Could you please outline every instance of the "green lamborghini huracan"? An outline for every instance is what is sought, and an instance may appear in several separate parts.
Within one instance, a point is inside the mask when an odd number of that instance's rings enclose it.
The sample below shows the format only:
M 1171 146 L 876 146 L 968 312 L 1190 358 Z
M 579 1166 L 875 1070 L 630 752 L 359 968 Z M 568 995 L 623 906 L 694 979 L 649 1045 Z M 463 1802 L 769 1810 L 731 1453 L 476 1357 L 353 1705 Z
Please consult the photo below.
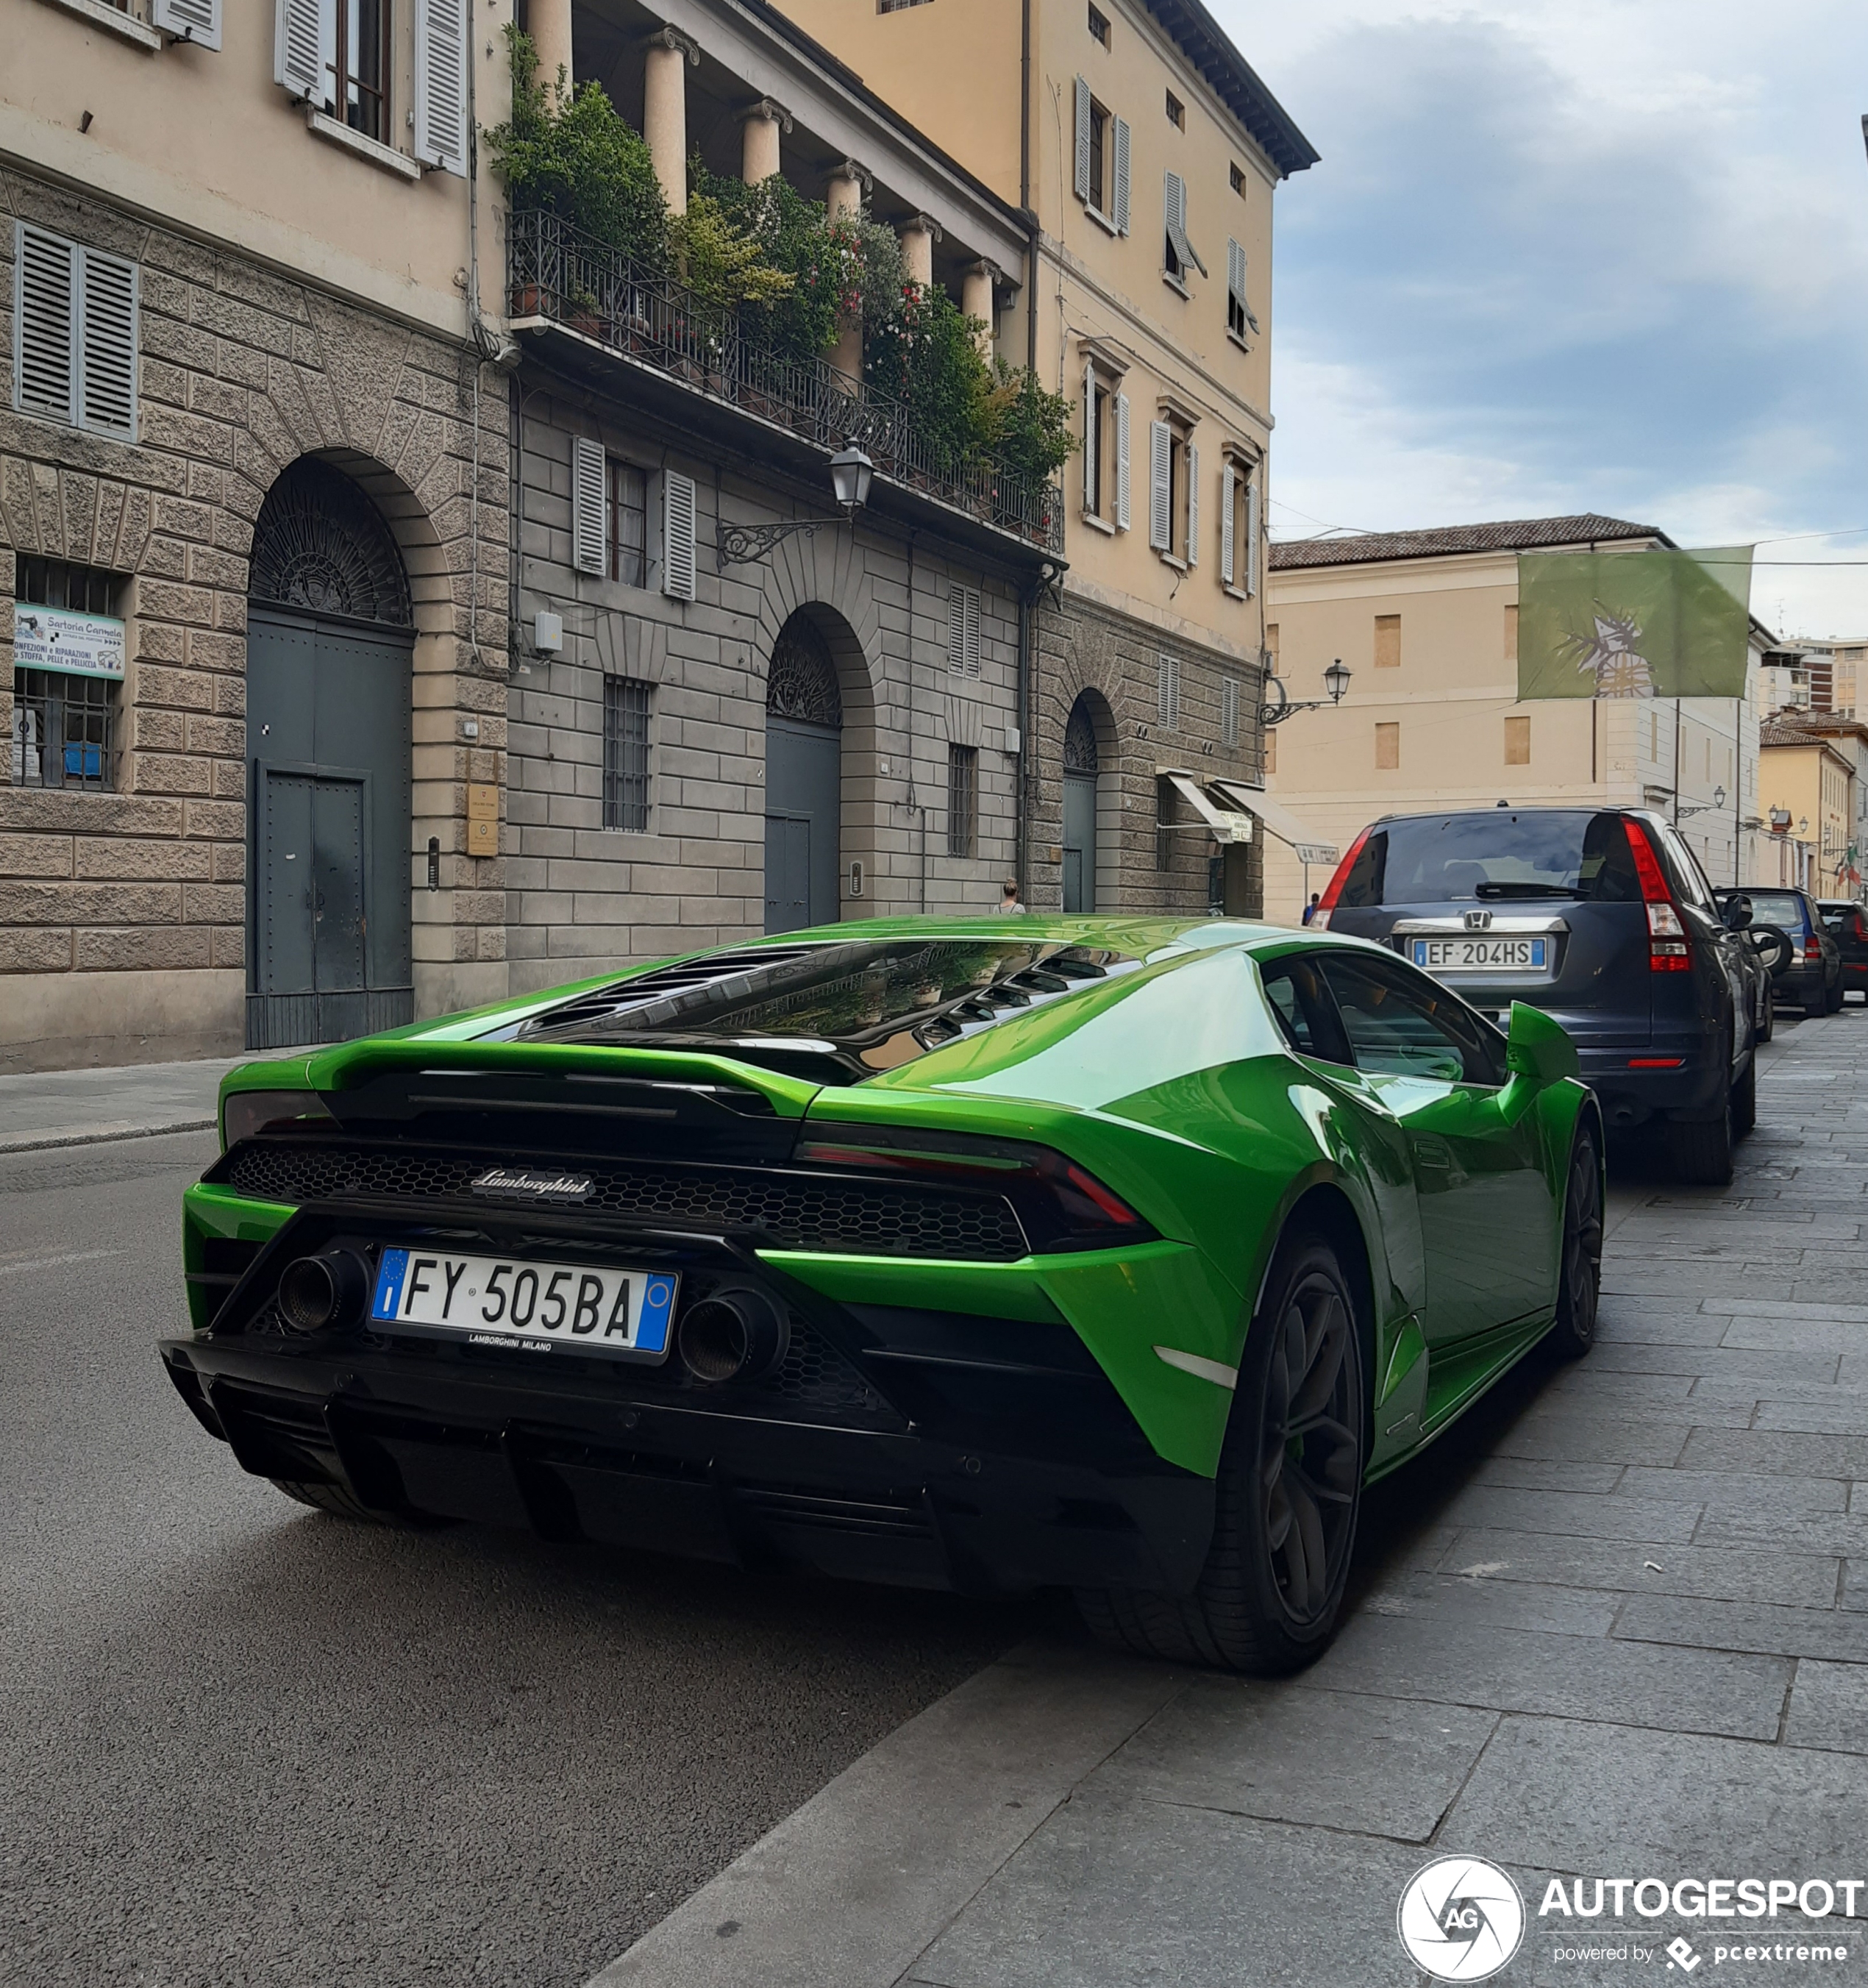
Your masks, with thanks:
M 360 1520 L 509 1523 L 544 1535 L 975 1593 L 1067 1585 L 1100 1635 L 1146 1653 L 1262 1672 L 1292 1669 L 1322 1650 L 1339 1613 L 1363 1488 L 1420 1449 L 1540 1340 L 1580 1355 L 1594 1336 L 1602 1227 L 1603 1135 L 1567 1036 L 1536 1009 L 1514 1007 L 1508 1037 L 1393 952 L 1359 940 L 1232 922 L 1032 916 L 848 923 L 714 950 L 231 1074 L 222 1087 L 223 1155 L 186 1197 L 185 1255 L 194 1333 L 161 1349 L 184 1400 L 242 1466 L 302 1503 Z

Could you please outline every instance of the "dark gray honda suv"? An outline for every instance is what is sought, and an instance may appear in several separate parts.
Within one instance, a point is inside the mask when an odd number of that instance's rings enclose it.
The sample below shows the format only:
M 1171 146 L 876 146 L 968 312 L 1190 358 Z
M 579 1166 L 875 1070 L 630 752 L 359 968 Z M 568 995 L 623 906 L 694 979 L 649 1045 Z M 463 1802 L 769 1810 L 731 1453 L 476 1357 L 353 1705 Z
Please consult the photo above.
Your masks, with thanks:
M 1387 944 L 1483 1010 L 1501 1013 L 1518 999 L 1551 1013 L 1571 1034 L 1610 1128 L 1651 1127 L 1664 1136 L 1677 1178 L 1719 1185 L 1731 1178 L 1733 1143 L 1755 1121 L 1755 972 L 1743 955 L 1748 940 L 1728 927 L 1694 854 L 1663 816 L 1640 810 L 1512 807 L 1386 817 L 1366 829 L 1337 868 L 1312 923 Z

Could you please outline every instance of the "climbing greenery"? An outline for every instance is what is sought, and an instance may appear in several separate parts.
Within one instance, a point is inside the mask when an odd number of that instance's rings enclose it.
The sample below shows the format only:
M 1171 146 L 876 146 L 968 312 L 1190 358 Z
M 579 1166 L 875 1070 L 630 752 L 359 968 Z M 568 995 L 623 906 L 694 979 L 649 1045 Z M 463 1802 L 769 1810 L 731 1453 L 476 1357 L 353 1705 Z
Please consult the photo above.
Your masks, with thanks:
M 977 340 L 985 327 L 963 314 L 938 286 L 925 289 L 907 276 L 895 233 L 866 215 L 831 216 L 778 174 L 755 185 L 712 173 L 695 157 L 685 214 L 671 216 L 646 145 L 594 81 L 567 93 L 562 77 L 542 79 L 535 44 L 520 29 L 507 27 L 514 86 L 512 117 L 485 137 L 515 208 L 542 208 L 651 270 L 672 274 L 708 309 L 736 312 L 747 330 L 802 362 L 827 357 L 847 318 L 861 313 L 863 382 L 905 403 L 933 464 L 944 472 L 992 465 L 1042 483 L 1060 467 L 1076 445 L 1070 433 L 1073 403 L 1045 390 L 1032 374 L 982 360 Z
M 634 259 L 656 269 L 666 267 L 670 244 L 667 208 L 645 140 L 617 113 L 600 84 L 588 81 L 567 95 L 562 78 L 541 80 L 537 49 L 530 37 L 509 23 L 506 29 L 514 86 L 512 114 L 508 122 L 486 132 L 485 141 L 515 208 L 545 208 L 597 239 L 623 246 Z

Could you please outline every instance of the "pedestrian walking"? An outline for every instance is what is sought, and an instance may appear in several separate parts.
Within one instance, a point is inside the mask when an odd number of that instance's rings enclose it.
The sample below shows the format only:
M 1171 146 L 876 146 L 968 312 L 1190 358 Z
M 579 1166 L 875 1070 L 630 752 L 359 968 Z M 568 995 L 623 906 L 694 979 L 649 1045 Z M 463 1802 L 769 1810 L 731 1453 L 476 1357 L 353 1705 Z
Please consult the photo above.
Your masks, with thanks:
M 1002 899 L 996 908 L 996 913 L 1002 915 L 1025 915 L 1028 909 L 1020 900 L 1018 885 L 1015 879 L 1008 878 L 1003 882 Z
M 1320 894 L 1313 892 L 1302 915 L 1302 924 L 1306 927 L 1311 923 L 1320 904 Z

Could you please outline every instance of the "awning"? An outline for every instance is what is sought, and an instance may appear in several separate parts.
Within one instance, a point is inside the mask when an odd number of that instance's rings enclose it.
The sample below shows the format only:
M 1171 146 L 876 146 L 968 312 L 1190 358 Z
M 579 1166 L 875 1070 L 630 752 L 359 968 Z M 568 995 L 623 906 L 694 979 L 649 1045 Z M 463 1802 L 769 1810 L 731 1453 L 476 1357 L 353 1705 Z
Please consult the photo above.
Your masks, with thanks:
M 1340 847 L 1314 834 L 1286 809 L 1262 792 L 1235 780 L 1215 780 L 1211 784 L 1226 800 L 1257 818 L 1271 833 L 1289 844 L 1301 862 L 1312 865 L 1334 864 L 1340 860 Z
M 1186 827 L 1204 826 L 1220 844 L 1244 844 L 1252 840 L 1252 829 L 1250 815 L 1232 804 L 1232 796 L 1217 792 L 1218 783 L 1201 783 L 1193 774 L 1169 769 L 1164 776 L 1194 810 L 1198 823 L 1180 824 Z

